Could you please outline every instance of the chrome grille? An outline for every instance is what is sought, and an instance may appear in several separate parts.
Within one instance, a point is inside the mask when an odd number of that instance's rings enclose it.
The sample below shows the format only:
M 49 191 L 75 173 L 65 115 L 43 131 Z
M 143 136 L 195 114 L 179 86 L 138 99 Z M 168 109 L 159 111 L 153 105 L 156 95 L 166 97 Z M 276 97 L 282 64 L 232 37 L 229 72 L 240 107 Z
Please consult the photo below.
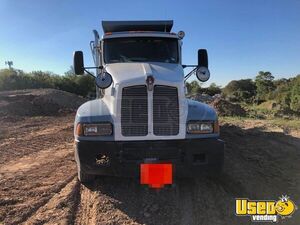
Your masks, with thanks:
M 121 111 L 121 128 L 123 136 L 146 136 L 148 133 L 148 106 L 147 93 L 147 89 L 146 85 L 140 85 L 138 86 L 134 86 L 123 88 L 122 92 Z
M 154 135 L 162 136 L 175 135 L 179 134 L 179 111 L 178 92 L 176 87 L 156 85 L 154 86 L 153 101 L 153 129 Z

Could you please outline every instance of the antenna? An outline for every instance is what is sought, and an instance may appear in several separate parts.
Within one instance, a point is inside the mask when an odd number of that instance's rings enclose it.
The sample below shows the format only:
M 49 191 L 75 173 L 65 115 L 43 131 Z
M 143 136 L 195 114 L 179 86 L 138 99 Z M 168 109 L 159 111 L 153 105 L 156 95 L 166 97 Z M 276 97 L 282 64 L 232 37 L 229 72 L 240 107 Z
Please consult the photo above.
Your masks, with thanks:
M 8 65 L 9 69 L 12 69 L 13 61 L 5 61 L 5 65 Z

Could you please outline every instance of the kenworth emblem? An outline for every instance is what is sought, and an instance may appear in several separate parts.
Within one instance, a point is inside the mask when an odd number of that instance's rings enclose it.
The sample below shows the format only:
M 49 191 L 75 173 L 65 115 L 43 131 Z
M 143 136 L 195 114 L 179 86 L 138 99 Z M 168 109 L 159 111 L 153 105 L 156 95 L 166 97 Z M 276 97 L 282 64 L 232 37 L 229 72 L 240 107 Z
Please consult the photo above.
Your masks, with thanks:
M 146 84 L 147 82 L 148 91 L 152 91 L 153 90 L 154 78 L 153 76 L 149 75 L 148 77 L 147 75 Z

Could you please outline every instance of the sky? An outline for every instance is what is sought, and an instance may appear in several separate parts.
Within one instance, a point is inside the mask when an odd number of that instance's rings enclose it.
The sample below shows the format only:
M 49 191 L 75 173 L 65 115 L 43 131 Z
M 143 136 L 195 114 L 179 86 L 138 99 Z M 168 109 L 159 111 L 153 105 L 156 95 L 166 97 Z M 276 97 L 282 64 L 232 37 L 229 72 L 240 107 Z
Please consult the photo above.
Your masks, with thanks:
M 208 84 L 213 82 L 223 86 L 231 80 L 247 78 L 254 78 L 258 71 L 270 71 L 278 79 L 284 77 L 288 78 L 300 73 L 300 0 L 211 0 L 207 1 L 197 0 L 174 1 L 152 0 L 147 1 L 139 0 L 104 0 L 49 0 L 45 1 L 33 0 L 0 0 L 0 68 L 6 68 L 5 61 L 10 60 L 14 62 L 14 67 L 29 72 L 35 70 L 51 71 L 58 74 L 62 74 L 68 70 L 72 63 L 72 55 L 74 50 L 80 50 L 84 52 L 86 66 L 93 66 L 89 43 L 93 38 L 92 30 L 97 29 L 102 36 L 101 20 L 174 20 L 173 32 L 183 30 L 186 35 L 183 41 L 183 64 L 197 64 L 197 50 L 202 47 L 208 50 L 211 78 Z

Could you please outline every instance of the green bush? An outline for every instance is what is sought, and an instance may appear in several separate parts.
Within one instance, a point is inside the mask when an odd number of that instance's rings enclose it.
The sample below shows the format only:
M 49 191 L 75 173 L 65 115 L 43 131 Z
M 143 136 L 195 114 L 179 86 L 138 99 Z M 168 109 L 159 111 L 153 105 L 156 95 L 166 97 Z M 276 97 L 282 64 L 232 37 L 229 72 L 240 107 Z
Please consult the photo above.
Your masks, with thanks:
M 27 89 L 44 88 L 53 88 L 77 94 L 83 96 L 87 96 L 91 92 L 95 92 L 95 88 L 94 79 L 90 76 L 87 75 L 83 76 L 77 76 L 69 72 L 65 75 L 61 76 L 48 72 L 38 71 L 34 71 L 30 73 L 26 73 L 21 70 L 10 69 L 0 70 L 0 91 L 11 90 Z

